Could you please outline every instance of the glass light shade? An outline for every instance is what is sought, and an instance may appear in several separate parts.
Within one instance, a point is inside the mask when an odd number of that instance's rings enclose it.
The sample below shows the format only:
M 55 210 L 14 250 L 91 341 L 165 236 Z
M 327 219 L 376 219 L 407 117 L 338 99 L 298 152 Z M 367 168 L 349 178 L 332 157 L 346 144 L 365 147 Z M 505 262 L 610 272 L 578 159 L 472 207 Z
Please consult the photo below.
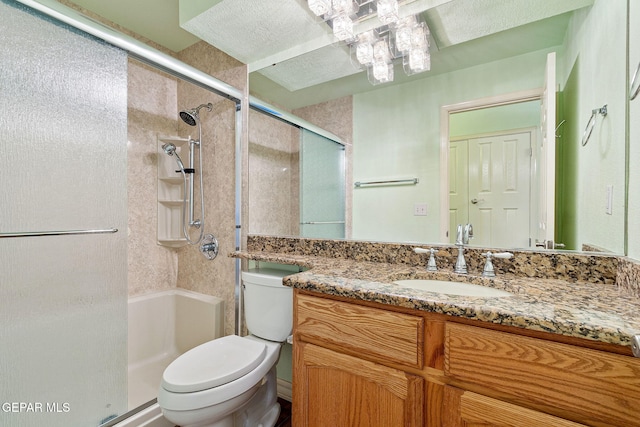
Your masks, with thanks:
M 331 9 L 331 0 L 308 0 L 308 6 L 311 11 L 317 16 L 321 16 L 329 13 Z
M 428 43 L 426 26 L 423 22 L 420 25 L 416 26 L 411 29 L 411 39 L 410 43 L 412 49 L 419 49 L 424 50 L 428 47 Z
M 398 4 L 397 0 L 377 0 L 377 10 L 378 18 L 383 24 L 387 25 L 395 22 L 399 20 L 398 9 Z
M 390 62 L 391 56 L 388 43 L 386 39 L 382 39 L 375 42 L 373 46 L 373 56 L 376 62 Z
M 410 75 L 430 70 L 431 61 L 430 58 L 430 54 L 428 51 L 417 49 L 412 49 L 408 55 L 403 56 L 403 64 L 406 75 Z
M 336 16 L 333 20 L 333 30 L 334 36 L 338 39 L 343 41 L 354 38 L 353 25 L 353 21 L 346 15 L 341 15 Z
M 352 0 L 333 0 L 332 4 L 333 6 L 333 13 L 337 15 L 350 15 L 357 12 L 358 7 L 356 3 Z
M 395 33 L 395 45 L 398 52 L 404 53 L 408 52 L 411 47 L 412 33 L 412 28 L 408 26 L 402 26 L 397 29 Z
M 368 74 L 369 80 L 373 85 L 377 84 L 389 82 L 393 81 L 394 75 L 393 64 L 381 61 L 375 61 L 372 66 L 368 68 Z
M 373 63 L 374 56 L 373 55 L 373 46 L 368 42 L 358 42 L 356 46 L 356 57 L 359 63 L 363 65 L 369 65 Z
M 405 17 L 398 20 L 395 24 L 397 28 L 402 27 L 412 27 L 418 24 L 418 20 L 416 16 L 417 15 L 410 15 Z

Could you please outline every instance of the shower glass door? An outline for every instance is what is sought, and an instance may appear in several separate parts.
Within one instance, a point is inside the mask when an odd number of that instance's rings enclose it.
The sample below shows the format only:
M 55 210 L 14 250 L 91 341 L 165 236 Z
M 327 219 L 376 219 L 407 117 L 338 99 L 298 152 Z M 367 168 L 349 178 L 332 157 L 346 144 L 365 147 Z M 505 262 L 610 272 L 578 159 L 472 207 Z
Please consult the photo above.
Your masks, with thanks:
M 329 139 L 303 128 L 301 132 L 300 167 L 300 212 L 301 224 L 300 235 L 304 237 L 340 239 L 345 237 L 345 152 L 343 146 Z
M 0 155 L 3 164 L 0 172 L 0 425 L 10 427 L 96 426 L 127 411 L 127 238 L 126 187 L 127 98 L 126 53 L 48 19 L 13 1 L 0 0 Z M 26 236 L 22 233 L 74 232 L 66 235 Z M 93 230 L 105 230 L 105 234 L 83 233 Z

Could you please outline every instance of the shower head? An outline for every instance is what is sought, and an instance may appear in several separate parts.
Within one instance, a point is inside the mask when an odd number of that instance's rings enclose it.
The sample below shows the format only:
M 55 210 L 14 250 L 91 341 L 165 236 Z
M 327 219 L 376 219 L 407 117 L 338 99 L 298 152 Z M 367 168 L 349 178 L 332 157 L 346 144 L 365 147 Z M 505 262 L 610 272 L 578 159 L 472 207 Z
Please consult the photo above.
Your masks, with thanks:
M 195 126 L 199 119 L 199 110 L 202 108 L 207 108 L 208 111 L 211 111 L 213 106 L 210 102 L 207 104 L 202 104 L 197 107 L 193 109 L 183 110 L 179 113 L 181 119 L 187 124 L 191 126 Z
M 176 146 L 172 143 L 167 143 L 163 145 L 162 148 L 167 155 L 172 156 L 176 151 Z
M 176 150 L 176 146 L 172 143 L 167 143 L 162 146 L 163 151 L 167 154 L 167 155 L 176 157 L 176 161 L 181 171 L 183 172 L 185 171 L 185 167 L 183 163 Z

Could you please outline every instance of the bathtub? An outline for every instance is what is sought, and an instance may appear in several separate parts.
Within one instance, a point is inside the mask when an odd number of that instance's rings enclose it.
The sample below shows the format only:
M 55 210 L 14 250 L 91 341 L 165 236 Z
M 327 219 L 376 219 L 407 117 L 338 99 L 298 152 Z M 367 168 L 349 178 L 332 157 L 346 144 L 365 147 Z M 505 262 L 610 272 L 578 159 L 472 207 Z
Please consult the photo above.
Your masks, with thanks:
M 222 336 L 224 332 L 224 301 L 216 297 L 179 289 L 175 289 L 129 298 L 128 305 L 128 406 L 130 411 L 156 398 L 163 371 L 179 355 L 198 345 Z M 119 427 L 164 426 L 159 408 L 156 403 L 117 425 Z

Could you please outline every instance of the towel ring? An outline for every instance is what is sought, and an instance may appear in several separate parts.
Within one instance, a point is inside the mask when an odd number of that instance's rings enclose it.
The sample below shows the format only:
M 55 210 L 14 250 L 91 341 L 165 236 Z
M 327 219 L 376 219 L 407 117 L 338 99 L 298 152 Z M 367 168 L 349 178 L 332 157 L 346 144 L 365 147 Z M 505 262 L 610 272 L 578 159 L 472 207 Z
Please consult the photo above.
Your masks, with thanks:
M 584 131 L 582 141 L 582 146 L 586 146 L 589 140 L 593 130 L 595 126 L 597 115 L 600 114 L 604 117 L 608 114 L 607 107 L 606 103 L 603 107 L 596 109 L 592 110 L 591 116 Z
M 631 83 L 630 93 L 629 96 L 630 100 L 634 100 L 637 96 L 640 91 L 640 62 L 633 76 Z

